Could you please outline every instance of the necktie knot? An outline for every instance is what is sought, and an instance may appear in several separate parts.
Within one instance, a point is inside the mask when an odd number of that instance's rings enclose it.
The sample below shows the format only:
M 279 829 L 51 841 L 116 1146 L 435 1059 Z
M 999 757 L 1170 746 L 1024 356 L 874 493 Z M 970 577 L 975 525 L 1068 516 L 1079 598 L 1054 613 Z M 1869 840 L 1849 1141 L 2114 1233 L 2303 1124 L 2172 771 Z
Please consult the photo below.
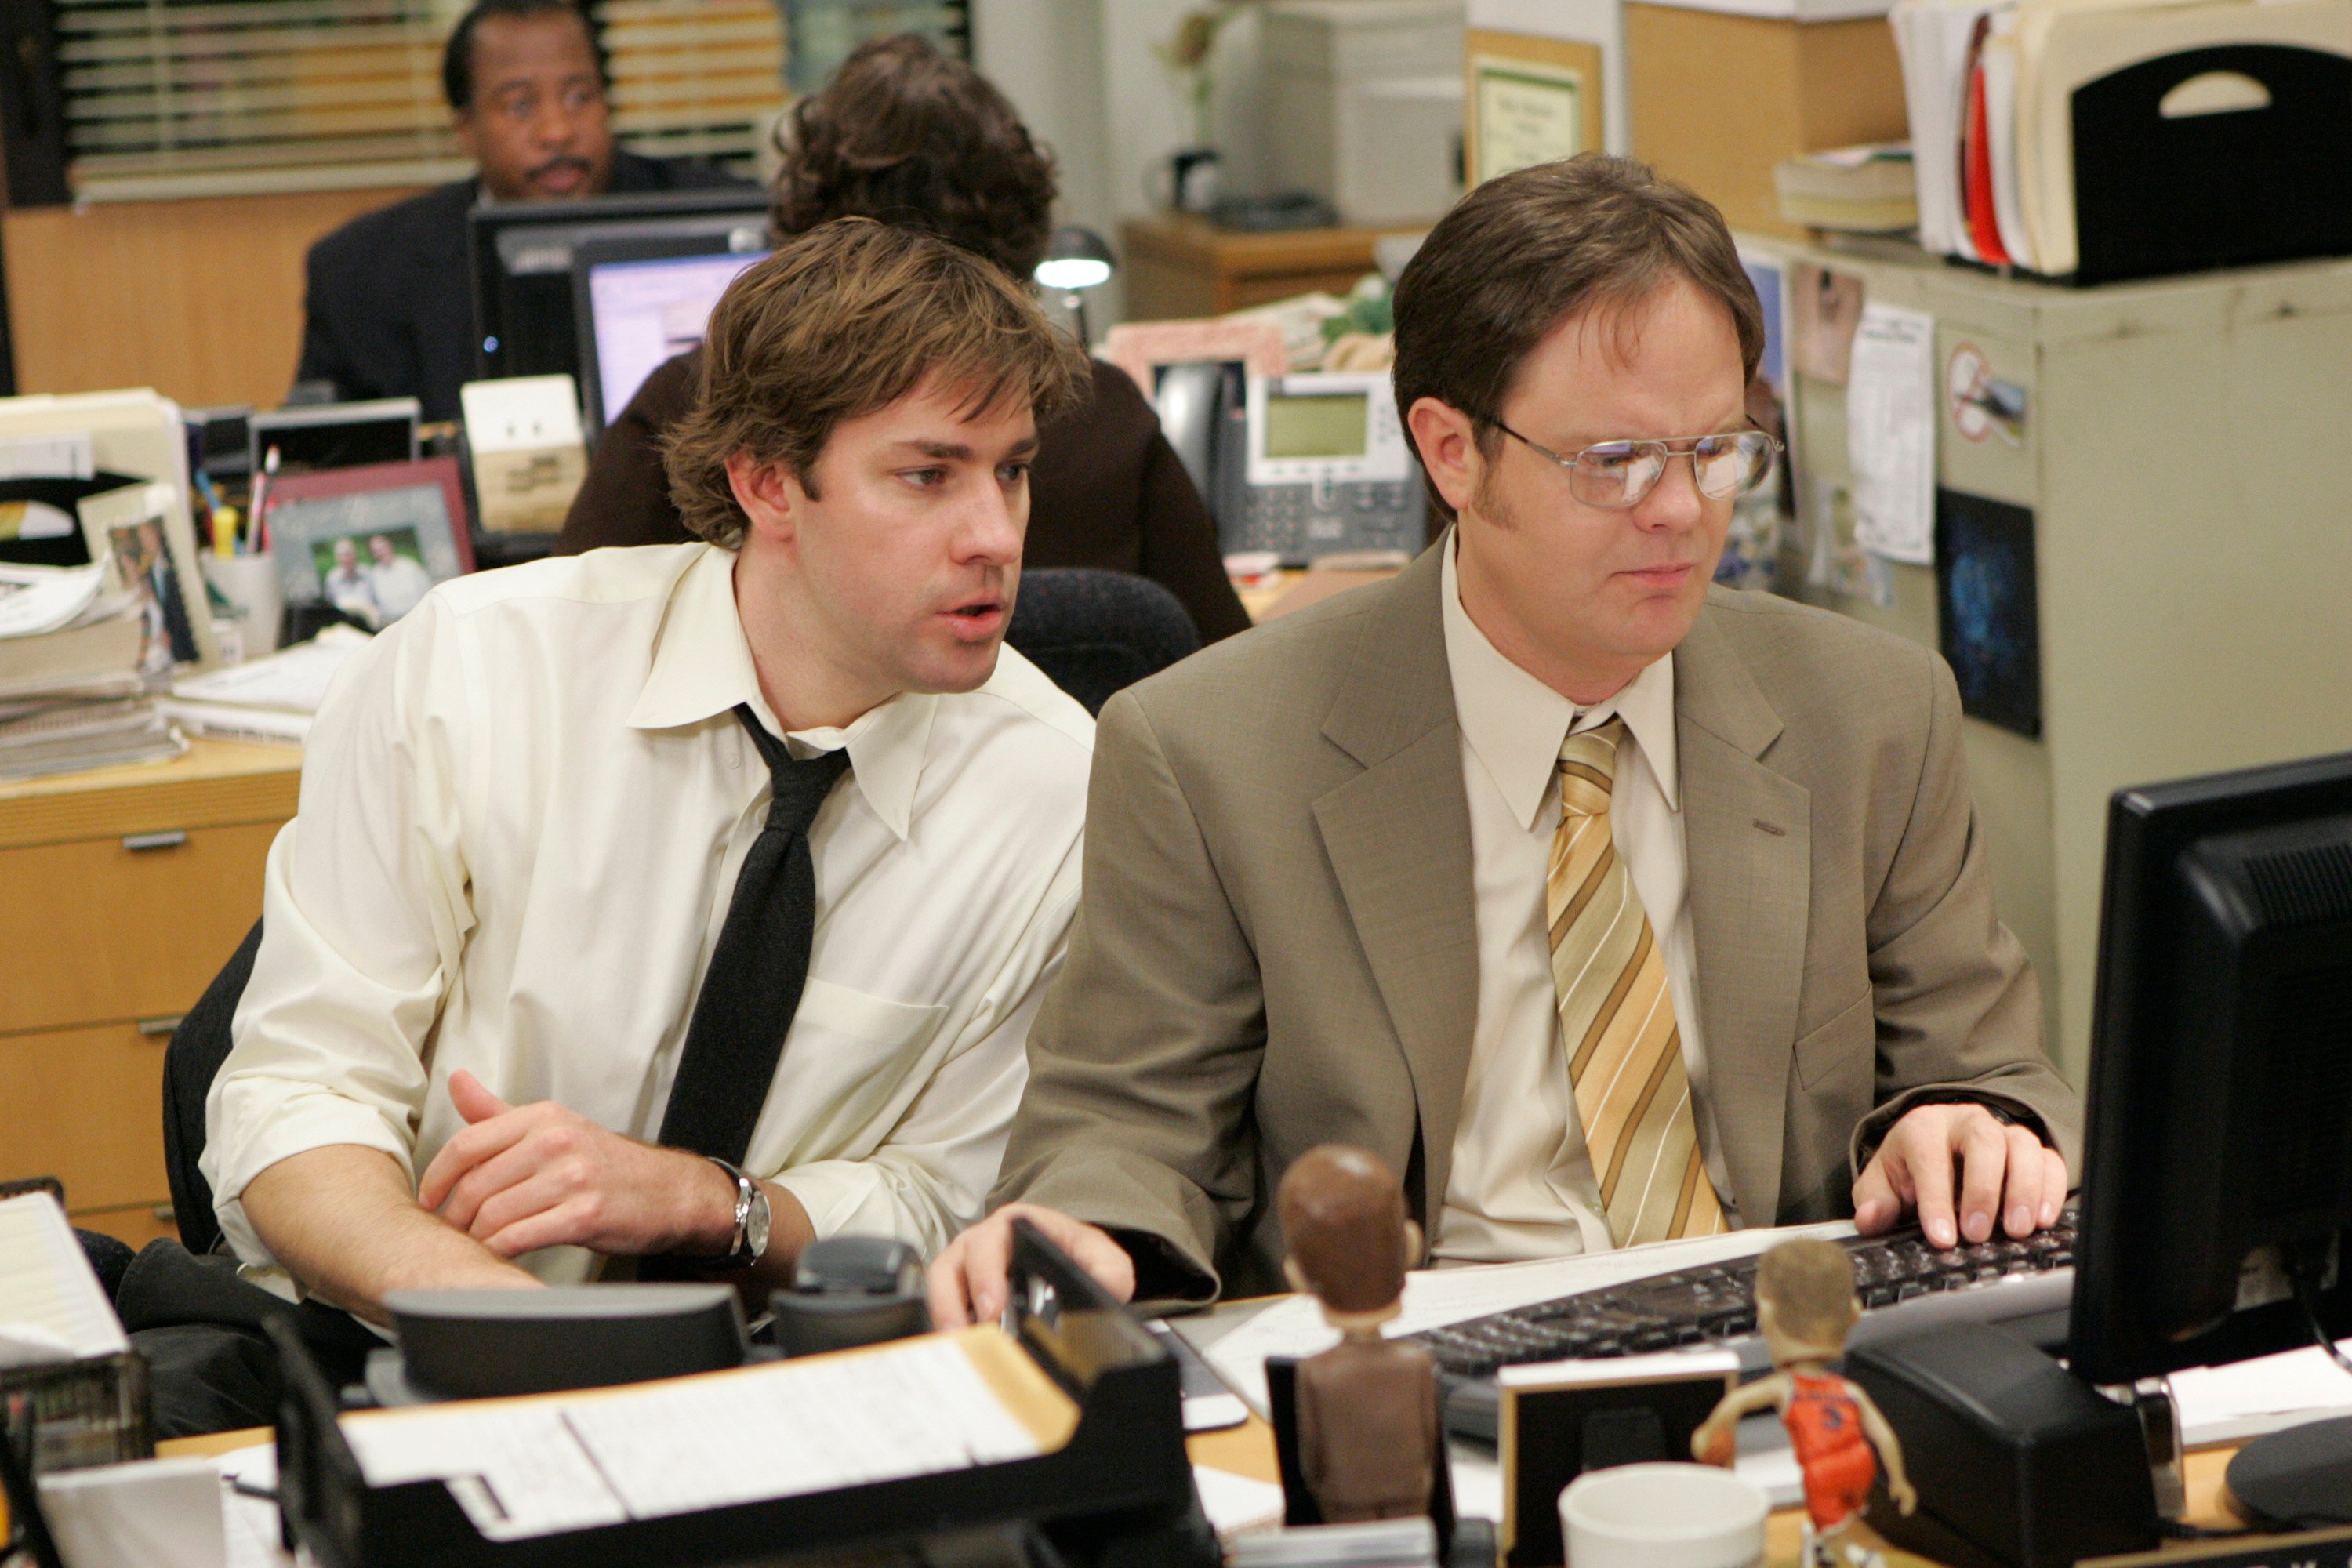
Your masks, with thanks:
M 771 772 L 772 797 L 764 827 L 793 834 L 804 834 L 835 783 L 850 767 L 850 756 L 845 747 L 803 759 L 793 758 L 787 745 L 761 724 L 747 703 L 734 710 Z
M 1617 756 L 1627 729 L 1622 718 L 1613 718 L 1595 728 L 1568 736 L 1561 747 L 1558 765 L 1560 783 L 1561 808 L 1564 816 L 1597 816 L 1609 813 Z

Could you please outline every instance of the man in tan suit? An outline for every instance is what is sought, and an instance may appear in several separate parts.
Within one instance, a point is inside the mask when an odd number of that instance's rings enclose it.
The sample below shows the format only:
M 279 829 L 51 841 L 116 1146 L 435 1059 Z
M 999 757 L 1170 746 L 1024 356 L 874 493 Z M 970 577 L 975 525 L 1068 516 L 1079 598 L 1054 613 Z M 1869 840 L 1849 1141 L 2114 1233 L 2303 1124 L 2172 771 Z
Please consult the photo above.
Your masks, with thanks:
M 1488 181 L 1436 226 L 1398 285 L 1395 384 L 1436 505 L 1456 525 L 1404 573 L 1214 647 L 1113 700 L 1097 727 L 1082 900 L 1066 965 L 1030 1037 L 1032 1073 L 989 1218 L 950 1245 L 932 1270 L 933 1312 L 945 1324 L 1001 1308 L 1012 1216 L 1026 1215 L 1129 1299 L 1193 1301 L 1280 1289 L 1283 1247 L 1270 1196 L 1290 1162 L 1319 1142 L 1362 1144 L 1402 1170 L 1433 1261 L 1501 1261 L 1850 1214 L 1873 1232 L 1912 1212 L 1937 1245 L 2028 1233 L 2057 1217 L 2079 1138 L 2080 1105 L 2042 1056 L 2038 990 L 2019 945 L 1999 921 L 1966 783 L 1956 685 L 1934 654 L 1847 618 L 1709 584 L 1736 498 L 1765 477 L 1774 443 L 1744 416 L 1762 340 L 1759 307 L 1715 209 L 1629 161 L 1591 156 Z

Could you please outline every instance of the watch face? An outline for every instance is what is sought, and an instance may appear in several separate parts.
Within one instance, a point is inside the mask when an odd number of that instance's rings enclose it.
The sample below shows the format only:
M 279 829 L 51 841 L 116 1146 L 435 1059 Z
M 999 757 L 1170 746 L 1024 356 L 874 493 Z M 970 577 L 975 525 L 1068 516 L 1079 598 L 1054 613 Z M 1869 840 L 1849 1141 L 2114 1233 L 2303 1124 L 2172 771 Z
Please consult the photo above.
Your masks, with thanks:
M 754 1182 L 752 1197 L 745 1226 L 744 1245 L 750 1258 L 755 1261 L 762 1257 L 769 1244 L 772 1220 L 771 1203 L 763 1188 Z

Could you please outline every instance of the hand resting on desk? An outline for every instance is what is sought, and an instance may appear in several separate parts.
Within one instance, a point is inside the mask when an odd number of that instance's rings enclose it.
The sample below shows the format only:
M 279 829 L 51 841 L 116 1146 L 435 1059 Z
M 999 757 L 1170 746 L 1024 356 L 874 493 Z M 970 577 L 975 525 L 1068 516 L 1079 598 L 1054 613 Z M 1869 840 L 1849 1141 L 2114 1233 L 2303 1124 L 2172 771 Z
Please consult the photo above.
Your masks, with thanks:
M 1895 1122 L 1853 1188 L 1856 1227 L 1865 1234 L 1883 1234 L 1913 1212 L 1932 1245 L 1944 1247 L 1985 1241 L 1999 1226 L 2019 1238 L 2055 1223 L 2068 1193 L 2068 1174 L 2063 1159 L 2025 1127 L 2005 1125 L 1979 1104 L 1928 1104 L 1914 1108 Z M 934 1326 L 944 1330 L 994 1319 L 1006 1306 L 1013 1220 L 1025 1217 L 1121 1301 L 1132 1300 L 1136 1282 L 1133 1258 L 1118 1242 L 1096 1226 L 1040 1205 L 1013 1203 L 964 1231 L 933 1261 L 928 1281 Z

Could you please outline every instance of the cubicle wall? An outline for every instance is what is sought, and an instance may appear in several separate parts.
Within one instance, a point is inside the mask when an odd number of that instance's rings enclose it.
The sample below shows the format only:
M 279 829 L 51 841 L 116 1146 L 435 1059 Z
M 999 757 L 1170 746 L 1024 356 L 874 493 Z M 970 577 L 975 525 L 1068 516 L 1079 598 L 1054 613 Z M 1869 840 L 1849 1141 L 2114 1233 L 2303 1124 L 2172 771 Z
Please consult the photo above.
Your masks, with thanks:
M 2352 417 L 2352 261 L 2309 264 L 2083 290 L 2011 281 L 1937 263 L 1876 261 L 1776 247 L 1863 277 L 1868 297 L 1936 316 L 1937 481 L 1952 490 L 2032 510 L 2039 629 L 2041 734 L 2033 738 L 1976 718 L 1966 721 L 1969 768 L 2004 918 L 2020 935 L 2043 980 L 2054 1057 L 2078 1086 L 2086 1068 L 2107 796 L 2121 786 L 2352 748 L 2352 505 L 2336 461 Z M 1799 594 L 1935 647 L 1940 635 L 1935 568 L 1886 563 L 1856 592 L 1805 584 L 1807 529 L 1800 526 L 1780 554 L 1781 581 Z M 1807 483 L 1832 487 L 1832 526 L 1852 522 L 1844 388 L 1798 376 L 1793 420 Z M 2026 399 L 2015 442 L 1976 419 L 1962 432 L 1948 384 L 1955 356 L 1972 351 Z

